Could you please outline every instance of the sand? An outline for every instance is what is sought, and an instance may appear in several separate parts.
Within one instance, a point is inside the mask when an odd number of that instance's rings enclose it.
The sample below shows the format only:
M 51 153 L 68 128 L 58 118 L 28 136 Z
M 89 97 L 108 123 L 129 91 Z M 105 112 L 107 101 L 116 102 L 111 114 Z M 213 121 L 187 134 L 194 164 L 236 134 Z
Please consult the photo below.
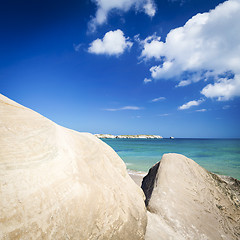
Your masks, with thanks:
M 128 170 L 128 173 L 129 175 L 138 186 L 141 187 L 142 181 L 145 175 L 146 177 L 147 173 L 145 172 L 141 172 L 132 170 Z

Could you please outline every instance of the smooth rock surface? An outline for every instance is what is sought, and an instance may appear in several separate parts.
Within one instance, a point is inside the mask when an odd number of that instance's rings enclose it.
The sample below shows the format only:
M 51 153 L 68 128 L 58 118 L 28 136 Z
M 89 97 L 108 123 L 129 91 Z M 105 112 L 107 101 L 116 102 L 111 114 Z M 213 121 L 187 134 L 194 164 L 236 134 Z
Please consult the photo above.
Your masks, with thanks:
M 182 155 L 176 154 L 165 154 L 158 165 L 157 164 L 150 170 L 148 175 L 143 179 L 142 188 L 146 194 L 148 214 L 148 222 L 146 236 L 145 240 L 151 240 L 172 239 L 176 240 L 197 239 L 209 239 L 213 240 L 220 239 L 240 239 L 240 213 L 239 190 L 239 181 L 235 181 L 231 180 L 231 184 L 214 174 L 209 172 L 190 159 Z
M 132 180 L 127 173 L 125 165 L 118 155 L 106 144 L 93 135 L 86 133 L 80 133 L 60 126 L 37 113 L 14 102 L 0 94 L 0 239 L 79 239 L 83 240 L 92 239 L 144 239 L 147 217 L 144 202 L 144 195 L 142 191 Z

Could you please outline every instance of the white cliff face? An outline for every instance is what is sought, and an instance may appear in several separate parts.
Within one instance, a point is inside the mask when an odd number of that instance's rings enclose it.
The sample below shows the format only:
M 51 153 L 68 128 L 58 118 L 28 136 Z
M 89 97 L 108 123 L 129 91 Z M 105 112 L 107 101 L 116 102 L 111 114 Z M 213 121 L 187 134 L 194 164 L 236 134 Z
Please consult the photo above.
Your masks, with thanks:
M 211 240 L 222 239 L 240 239 L 240 227 L 239 223 L 240 217 L 240 196 L 239 192 L 233 191 L 228 183 L 216 175 L 205 170 L 192 160 L 182 155 L 176 154 L 165 154 L 161 159 L 160 164 L 156 164 L 150 171 L 148 175 L 144 178 L 142 187 L 147 196 L 148 222 L 146 236 L 146 240 L 172 239 L 177 240 L 207 239 Z M 239 190 L 239 181 L 236 181 Z
M 115 137 L 118 138 L 131 138 L 135 139 L 133 138 L 142 139 L 161 139 L 164 137 L 157 135 L 146 135 L 140 134 L 142 135 L 119 135 Z
M 146 223 L 146 213 L 143 193 L 130 178 L 127 173 L 125 165 L 116 153 L 107 145 L 89 133 L 80 133 L 60 126 L 37 113 L 14 102 L 0 94 L 0 239 L 144 239 Z
M 116 138 L 116 136 L 111 134 L 93 134 L 98 138 L 112 138 L 110 139 Z
M 144 134 L 138 135 L 115 135 L 117 136 L 110 134 L 95 134 L 96 137 L 101 138 L 112 138 L 127 139 L 137 139 L 135 138 L 140 139 L 161 139 L 164 137 L 157 135 L 142 135 Z

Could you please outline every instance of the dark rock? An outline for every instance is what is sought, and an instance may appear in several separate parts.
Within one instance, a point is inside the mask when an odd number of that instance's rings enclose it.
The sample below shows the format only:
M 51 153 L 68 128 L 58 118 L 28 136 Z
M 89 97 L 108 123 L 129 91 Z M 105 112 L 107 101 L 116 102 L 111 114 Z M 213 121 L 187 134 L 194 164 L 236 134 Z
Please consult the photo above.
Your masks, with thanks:
M 150 168 L 148 173 L 143 179 L 141 187 L 142 188 L 146 198 L 145 201 L 146 208 L 148 205 L 148 203 L 151 197 L 153 189 L 154 189 L 154 185 L 156 177 L 160 163 L 161 162 L 157 162 L 152 168 Z

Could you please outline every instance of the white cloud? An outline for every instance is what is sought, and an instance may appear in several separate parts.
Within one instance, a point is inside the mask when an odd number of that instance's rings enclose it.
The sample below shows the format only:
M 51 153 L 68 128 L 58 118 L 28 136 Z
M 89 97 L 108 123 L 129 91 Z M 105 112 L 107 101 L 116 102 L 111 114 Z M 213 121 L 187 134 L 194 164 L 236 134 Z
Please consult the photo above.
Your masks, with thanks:
M 230 105 L 225 105 L 221 108 L 224 110 L 231 108 L 230 107 Z
M 191 84 L 191 80 L 183 80 L 181 81 L 180 81 L 178 85 L 177 86 L 177 87 L 181 87 L 186 86 Z
M 224 101 L 232 99 L 233 97 L 240 96 L 240 74 L 236 75 L 235 76 L 233 79 L 221 78 L 213 84 L 209 84 L 203 88 L 204 89 L 200 92 L 204 95 L 209 98 L 217 98 L 218 101 Z
M 196 100 L 190 101 L 185 104 L 184 104 L 177 109 L 181 110 L 185 110 L 188 109 L 193 106 L 197 106 L 201 104 L 204 100 L 202 99 L 198 99 L 200 100 Z
M 210 76 L 214 78 L 216 82 L 205 87 L 202 92 L 206 97 L 215 97 L 221 100 L 228 100 L 235 96 L 240 96 L 240 87 L 238 83 L 238 78 L 226 79 L 222 79 L 218 80 L 220 74 L 230 71 L 236 75 L 240 75 L 240 13 L 240 0 L 230 0 L 218 5 L 215 9 L 205 13 L 195 15 L 182 27 L 171 30 L 168 34 L 165 43 L 155 34 L 141 41 L 142 49 L 141 57 L 147 60 L 153 58 L 161 63 L 160 64 L 149 68 L 153 79 L 166 79 L 175 78 L 183 80 L 177 86 L 184 86 L 188 85 L 192 82 L 196 82 L 202 79 L 206 80 Z M 191 75 L 186 79 L 180 79 L 187 73 L 196 73 L 196 75 Z M 221 90 L 223 86 L 227 87 L 226 94 Z
M 115 108 L 105 109 L 103 110 L 110 111 L 115 111 L 130 110 L 141 110 L 142 108 L 141 107 L 133 106 L 126 106 L 119 108 Z
M 89 49 L 88 47 L 88 52 L 96 54 L 116 55 L 118 56 L 119 55 L 123 53 L 126 49 L 130 49 L 131 48 L 133 44 L 129 39 L 130 38 L 125 37 L 123 32 L 119 29 L 118 30 L 112 31 L 107 32 L 103 38 L 104 39 L 99 39 L 99 38 L 95 40 L 91 43 Z
M 194 72 L 186 74 L 186 72 L 185 75 L 186 75 L 185 78 L 187 80 L 182 80 L 175 86 L 178 87 L 183 87 L 199 81 L 202 79 L 204 79 L 204 80 L 208 78 L 208 77 L 212 77 L 212 74 L 209 72 L 200 71 L 198 72 Z
M 143 82 L 145 83 L 143 84 L 146 84 L 152 82 L 152 79 L 145 78 Z
M 198 109 L 200 110 L 196 110 L 196 112 L 204 112 L 208 110 L 206 109 Z
M 160 41 L 160 37 L 156 36 L 156 34 L 152 35 L 154 36 L 150 36 L 146 38 L 147 39 L 141 41 L 139 38 L 138 40 L 141 45 L 143 49 L 140 57 L 146 60 L 150 59 L 151 58 L 159 59 L 161 58 L 162 50 L 164 46 L 164 43 Z
M 82 43 L 78 44 L 73 44 L 73 47 L 76 52 L 79 52 L 81 48 L 83 45 Z
M 167 61 L 166 61 L 161 65 L 163 66 L 154 66 L 150 68 L 150 71 L 153 78 L 158 79 L 160 75 L 161 76 L 164 78 L 171 78 L 175 76 L 175 74 L 173 62 Z
M 145 12 L 148 16 L 152 17 L 155 15 L 156 11 L 156 7 L 153 0 L 92 0 L 97 6 L 97 11 L 95 17 L 90 21 L 89 26 L 89 30 L 93 32 L 94 31 L 95 31 L 97 26 L 106 23 L 109 13 L 110 12 L 114 10 L 116 11 L 126 12 L 133 8 L 137 13 L 138 11 Z
M 155 15 L 156 11 L 156 7 L 153 3 L 153 1 L 149 0 L 148 1 L 147 0 L 143 6 L 144 11 L 148 16 L 153 17 Z
M 163 117 L 169 116 L 171 114 L 167 113 L 163 113 L 165 114 L 158 114 L 158 116 Z
M 158 98 L 154 98 L 154 99 L 150 101 L 152 102 L 156 102 L 161 101 L 167 99 L 164 97 L 159 97 Z

